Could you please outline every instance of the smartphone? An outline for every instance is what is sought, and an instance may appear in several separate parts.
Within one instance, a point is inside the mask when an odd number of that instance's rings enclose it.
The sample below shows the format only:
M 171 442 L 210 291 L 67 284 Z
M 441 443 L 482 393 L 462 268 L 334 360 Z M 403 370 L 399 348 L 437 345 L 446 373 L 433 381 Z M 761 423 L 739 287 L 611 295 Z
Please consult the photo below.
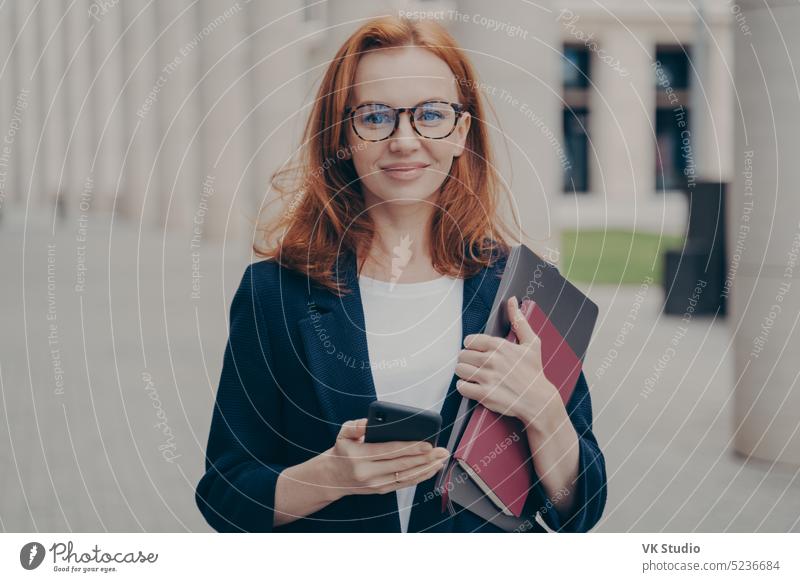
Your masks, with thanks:
M 436 447 L 442 421 L 441 415 L 437 412 L 380 400 L 376 400 L 369 405 L 365 438 L 365 442 L 410 441 L 425 441 L 430 442 L 432 446 Z

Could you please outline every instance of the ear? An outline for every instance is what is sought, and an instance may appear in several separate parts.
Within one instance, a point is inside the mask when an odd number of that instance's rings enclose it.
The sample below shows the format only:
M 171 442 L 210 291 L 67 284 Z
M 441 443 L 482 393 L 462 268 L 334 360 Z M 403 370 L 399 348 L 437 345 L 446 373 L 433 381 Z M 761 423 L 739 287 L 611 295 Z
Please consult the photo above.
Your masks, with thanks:
M 471 123 L 471 117 L 470 113 L 466 112 L 461 115 L 455 131 L 452 137 L 452 142 L 455 147 L 454 157 L 459 157 L 464 152 L 466 141 Z

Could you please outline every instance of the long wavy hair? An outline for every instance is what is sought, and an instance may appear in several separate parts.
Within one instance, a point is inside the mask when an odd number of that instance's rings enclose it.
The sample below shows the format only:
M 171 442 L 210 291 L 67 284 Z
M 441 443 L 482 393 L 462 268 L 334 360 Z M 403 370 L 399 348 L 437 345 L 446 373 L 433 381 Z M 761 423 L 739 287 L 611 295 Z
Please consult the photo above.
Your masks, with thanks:
M 367 51 L 408 46 L 426 48 L 446 62 L 456 78 L 460 102 L 472 116 L 463 154 L 456 158 L 437 195 L 436 206 L 430 225 L 430 253 L 434 269 L 442 275 L 466 278 L 493 264 L 500 254 L 505 255 L 510 249 L 507 236 L 510 232 L 498 215 L 499 194 L 507 193 L 495 168 L 477 76 L 471 63 L 452 37 L 439 23 L 429 20 L 413 20 L 388 15 L 366 22 L 347 39 L 328 66 L 320 85 L 305 127 L 303 139 L 294 164 L 274 173 L 270 185 L 279 195 L 276 200 L 284 202 L 284 209 L 271 220 L 258 225 L 253 249 L 256 256 L 275 260 L 284 267 L 303 273 L 311 280 L 339 295 L 350 292 L 335 275 L 338 256 L 343 251 L 358 252 L 369 247 L 374 237 L 374 224 L 365 210 L 365 204 L 347 140 L 344 112 L 350 99 L 359 60 Z M 514 216 L 515 228 L 522 229 Z

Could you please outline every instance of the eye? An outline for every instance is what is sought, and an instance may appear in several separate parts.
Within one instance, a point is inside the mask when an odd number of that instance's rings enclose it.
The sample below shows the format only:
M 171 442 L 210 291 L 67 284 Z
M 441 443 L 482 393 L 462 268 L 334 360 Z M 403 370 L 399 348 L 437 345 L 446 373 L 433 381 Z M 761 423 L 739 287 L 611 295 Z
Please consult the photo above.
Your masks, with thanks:
M 430 103 L 428 104 L 423 104 L 417 111 L 416 117 L 417 121 L 427 124 L 437 124 L 447 119 L 452 116 L 452 108 L 440 103 Z
M 357 114 L 356 121 L 361 125 L 374 127 L 392 124 L 394 123 L 393 110 L 384 106 L 376 104 L 368 104 L 357 109 Z
M 422 116 L 424 120 L 436 120 L 443 119 L 443 114 L 441 111 L 429 110 L 424 110 Z
M 383 112 L 375 112 L 371 113 L 368 113 L 362 116 L 362 120 L 364 123 L 376 125 L 386 123 L 390 121 L 389 115 Z

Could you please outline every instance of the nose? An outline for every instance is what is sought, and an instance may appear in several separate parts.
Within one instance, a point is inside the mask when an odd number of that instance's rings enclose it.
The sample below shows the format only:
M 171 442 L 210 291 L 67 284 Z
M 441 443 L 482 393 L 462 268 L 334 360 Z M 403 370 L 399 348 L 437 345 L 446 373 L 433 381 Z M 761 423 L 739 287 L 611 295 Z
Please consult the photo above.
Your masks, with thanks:
M 397 128 L 393 135 L 389 138 L 389 150 L 395 153 L 406 153 L 414 151 L 420 147 L 420 137 L 412 127 L 410 113 L 406 111 L 400 114 Z

